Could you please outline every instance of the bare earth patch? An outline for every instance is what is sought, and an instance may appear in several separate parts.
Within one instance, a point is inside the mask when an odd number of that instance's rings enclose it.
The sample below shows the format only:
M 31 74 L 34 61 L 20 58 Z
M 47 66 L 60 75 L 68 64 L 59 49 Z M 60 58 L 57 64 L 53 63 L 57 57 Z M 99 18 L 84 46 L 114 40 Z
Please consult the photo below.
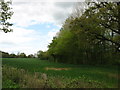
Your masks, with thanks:
M 120 78 L 118 74 L 110 74 L 107 76 L 119 79 Z
M 70 70 L 72 68 L 52 68 L 46 67 L 45 70 L 54 70 L 58 71 L 63 70 Z

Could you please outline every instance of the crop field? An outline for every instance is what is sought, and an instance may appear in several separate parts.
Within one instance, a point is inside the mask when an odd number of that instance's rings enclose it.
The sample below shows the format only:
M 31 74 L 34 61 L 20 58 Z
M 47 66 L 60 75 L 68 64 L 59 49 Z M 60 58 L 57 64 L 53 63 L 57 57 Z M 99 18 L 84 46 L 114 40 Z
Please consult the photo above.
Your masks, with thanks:
M 17 82 L 21 82 L 21 81 L 15 79 L 11 79 L 16 77 L 15 76 L 16 72 L 19 73 L 24 72 L 24 75 L 29 75 L 28 76 L 28 77 L 32 77 L 33 74 L 33 77 L 36 73 L 42 75 L 43 75 L 43 79 L 41 81 L 42 82 L 41 86 L 44 82 L 44 85 L 40 87 L 44 87 L 61 88 L 100 88 L 117 88 L 118 86 L 118 79 L 119 81 L 118 72 L 118 67 L 116 66 L 95 66 L 81 65 L 77 65 L 58 63 L 50 62 L 46 60 L 41 60 L 33 58 L 3 58 L 2 62 L 3 68 L 3 80 L 4 78 L 3 84 L 3 88 L 5 88 L 11 85 L 11 88 L 17 87 L 15 88 L 24 87 L 25 87 L 25 85 L 22 85 Z M 13 75 L 13 76 L 11 74 L 12 74 L 12 70 L 15 71 Z M 58 83 L 58 85 L 54 85 L 56 84 L 57 81 Z M 19 75 L 17 75 L 17 78 L 19 78 Z M 36 82 L 37 84 L 40 82 Z M 34 86 L 32 87 L 36 87 L 38 86 Z M 11 75 L 12 77 L 10 77 L 10 75 Z M 22 76 L 21 74 L 20 78 Z M 25 76 L 23 76 L 25 78 L 26 80 Z M 40 79 L 40 77 L 37 78 Z M 29 83 L 31 82 L 29 81 L 28 81 Z M 26 85 L 30 86 L 27 84 L 26 84 Z M 36 81 L 38 81 L 37 79 Z M 23 82 L 21 83 L 23 84 Z M 46 83 L 47 81 L 47 85 Z M 43 83 L 42 81 L 43 80 Z

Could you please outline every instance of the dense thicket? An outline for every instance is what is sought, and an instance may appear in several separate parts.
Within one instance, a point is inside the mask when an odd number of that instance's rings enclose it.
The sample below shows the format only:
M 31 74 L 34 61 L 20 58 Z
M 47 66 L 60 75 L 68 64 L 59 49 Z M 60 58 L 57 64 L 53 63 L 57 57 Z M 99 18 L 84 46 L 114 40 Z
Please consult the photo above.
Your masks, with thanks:
M 56 37 L 53 38 L 52 43 L 47 47 L 49 48 L 47 52 L 47 59 L 49 56 L 49 60 L 52 60 L 56 62 L 70 63 L 75 64 L 116 64 L 120 63 L 120 29 L 118 24 L 119 22 L 119 13 L 120 7 L 119 2 L 92 2 L 90 3 L 89 3 L 88 7 L 82 15 L 77 17 L 71 16 L 68 18 L 67 18 L 62 27 L 59 33 Z

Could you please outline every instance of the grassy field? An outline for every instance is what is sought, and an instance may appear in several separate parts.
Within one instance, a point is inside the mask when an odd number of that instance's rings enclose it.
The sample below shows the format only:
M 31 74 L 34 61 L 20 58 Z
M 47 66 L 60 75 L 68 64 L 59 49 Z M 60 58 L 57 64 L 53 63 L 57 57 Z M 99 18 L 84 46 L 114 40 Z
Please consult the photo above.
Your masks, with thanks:
M 3 58 L 2 62 L 3 64 L 3 66 L 8 66 L 13 67 L 20 70 L 22 69 L 26 71 L 31 75 L 34 75 L 36 73 L 44 73 L 50 78 L 54 78 L 60 79 L 61 77 L 61 82 L 68 83 L 68 84 L 63 86 L 64 89 L 64 87 L 66 88 L 71 87 L 71 86 L 75 88 L 79 86 L 79 84 L 81 88 L 92 87 L 97 87 L 106 88 L 104 87 L 110 88 L 114 88 L 118 87 L 118 71 L 117 66 L 97 66 L 79 65 L 73 65 L 69 64 L 55 63 L 43 60 L 28 58 Z M 14 86 L 14 82 L 13 82 L 10 80 L 6 81 L 5 79 L 4 84 L 4 86 L 5 88 L 7 83 L 8 85 L 8 82 L 13 83 Z M 7 68 L 2 70 L 5 71 L 9 74 L 7 70 L 9 69 Z M 57 87 L 58 86 L 53 86 L 53 87 Z M 4 78 L 4 74 L 3 72 L 3 76 Z M 73 81 L 70 83 L 68 82 Z M 75 84 L 76 82 L 77 84 L 77 85 Z M 80 82 L 82 83 L 77 83 Z M 59 86 L 61 85 L 57 85 Z M 51 79 L 49 81 L 51 80 L 52 81 Z M 71 84 L 73 85 L 70 85 Z M 85 85 L 87 86 L 84 86 Z

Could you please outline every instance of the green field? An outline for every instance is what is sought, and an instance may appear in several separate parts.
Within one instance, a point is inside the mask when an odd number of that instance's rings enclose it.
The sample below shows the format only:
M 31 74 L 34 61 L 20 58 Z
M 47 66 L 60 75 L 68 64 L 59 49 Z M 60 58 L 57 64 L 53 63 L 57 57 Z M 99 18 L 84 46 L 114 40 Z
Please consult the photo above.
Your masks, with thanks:
M 96 66 L 80 65 L 63 64 L 61 63 L 55 63 L 43 60 L 41 60 L 33 58 L 34 59 L 30 58 L 3 58 L 2 62 L 3 66 L 9 66 L 19 69 L 25 69 L 23 70 L 28 71 L 29 74 L 33 74 L 37 72 L 38 73 L 44 73 L 49 77 L 59 77 L 64 78 L 64 81 L 65 79 L 67 84 L 69 81 L 70 80 L 80 80 L 78 79 L 83 80 L 84 78 L 84 82 L 95 82 L 101 84 L 98 87 L 103 87 L 114 88 L 118 87 L 118 71 L 117 66 Z M 63 68 L 63 70 L 59 70 L 59 68 Z M 64 70 L 65 67 L 68 70 Z M 97 87 L 98 86 L 91 86 L 93 87 Z M 56 69 L 51 69 L 51 68 L 55 68 Z M 3 76 L 4 78 L 4 75 Z M 81 87 L 82 89 L 82 86 Z

